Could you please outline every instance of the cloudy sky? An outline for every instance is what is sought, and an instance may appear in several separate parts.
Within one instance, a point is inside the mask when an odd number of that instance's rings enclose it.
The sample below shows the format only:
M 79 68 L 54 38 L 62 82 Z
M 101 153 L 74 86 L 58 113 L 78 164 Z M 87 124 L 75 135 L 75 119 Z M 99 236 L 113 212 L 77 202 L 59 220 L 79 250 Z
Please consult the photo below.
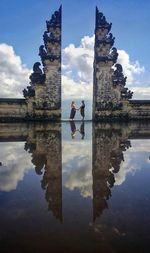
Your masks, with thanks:
M 150 37 L 149 31 L 150 15 L 150 2 L 146 0 L 141 1 L 139 0 L 121 1 L 115 0 L 78 0 L 74 1 L 66 0 L 32 0 L 20 1 L 0 0 L 0 7 L 1 12 L 0 25 L 0 82 L 1 86 L 0 93 L 0 97 L 22 97 L 22 89 L 28 85 L 28 77 L 35 62 L 40 60 L 38 56 L 38 49 L 42 43 L 42 36 L 45 29 L 45 20 L 50 19 L 52 13 L 62 4 L 63 8 L 62 54 L 62 67 L 63 99 L 82 98 L 92 100 L 93 50 L 94 41 L 95 9 L 96 4 L 104 14 L 109 22 L 112 22 L 112 33 L 116 38 L 115 45 L 118 49 L 119 55 L 118 61 L 123 65 L 125 74 L 128 78 L 128 86 L 135 92 L 134 99 L 150 99 L 150 67 L 149 63 L 150 53 L 149 47 Z

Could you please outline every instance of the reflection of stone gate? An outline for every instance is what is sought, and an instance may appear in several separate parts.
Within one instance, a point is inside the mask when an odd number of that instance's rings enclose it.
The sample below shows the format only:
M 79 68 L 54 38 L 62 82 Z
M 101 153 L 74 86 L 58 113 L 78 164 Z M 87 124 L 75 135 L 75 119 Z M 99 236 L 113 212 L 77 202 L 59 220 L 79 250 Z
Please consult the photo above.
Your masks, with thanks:
M 128 138 L 131 130 L 128 126 L 120 125 L 114 125 L 102 123 L 94 123 L 93 126 L 93 141 L 92 164 L 93 186 L 93 222 L 103 213 L 104 209 L 108 208 L 108 200 L 111 196 L 111 189 L 114 185 L 115 181 L 115 175 L 119 172 L 121 164 L 124 160 L 124 153 L 131 145 L 130 141 Z
M 43 174 L 41 182 L 41 186 L 45 193 L 45 198 L 48 203 L 48 210 L 52 212 L 55 217 L 62 222 L 63 217 L 62 216 L 62 161 L 61 138 L 61 127 L 59 123 L 57 124 L 46 125 L 44 126 L 42 125 L 37 129 L 33 127 L 29 133 L 28 137 L 25 144 L 25 150 L 31 153 L 32 160 L 31 160 L 35 167 L 36 174 L 41 175 Z

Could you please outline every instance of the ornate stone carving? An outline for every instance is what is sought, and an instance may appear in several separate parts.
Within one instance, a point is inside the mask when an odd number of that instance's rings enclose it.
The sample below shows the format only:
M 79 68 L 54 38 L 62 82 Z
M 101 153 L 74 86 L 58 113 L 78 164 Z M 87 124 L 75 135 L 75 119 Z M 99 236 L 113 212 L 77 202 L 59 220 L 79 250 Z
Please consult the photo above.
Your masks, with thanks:
M 48 63 L 49 60 L 51 62 L 58 61 L 58 64 L 61 60 L 61 6 L 58 12 L 57 10 L 52 16 L 50 20 L 51 21 L 46 21 L 47 29 L 48 30 L 44 32 L 43 37 L 44 45 L 40 46 L 39 50 L 39 54 L 41 58 L 43 64 L 45 68 L 46 69 L 47 69 Z M 45 49 L 44 47 L 45 45 Z
M 31 86 L 27 86 L 27 87 L 28 88 L 23 90 L 23 94 L 25 98 L 30 97 L 34 97 L 35 95 L 35 91 Z
M 43 35 L 43 39 L 45 47 L 46 47 L 47 43 L 47 42 L 51 42 L 51 38 L 48 36 L 48 32 L 46 30 Z
M 41 58 L 42 63 L 44 67 L 44 74 L 40 68 L 40 64 L 38 61 L 34 66 L 33 72 L 30 78 L 31 82 L 31 86 L 35 86 L 36 84 L 45 84 L 42 86 L 36 86 L 35 89 L 35 104 L 34 109 L 42 110 L 46 112 L 46 110 L 60 110 L 61 106 L 61 6 L 59 10 L 54 13 L 51 18 L 50 21 L 46 21 L 47 30 L 44 32 L 43 37 L 44 45 L 39 46 L 39 55 Z M 26 91 L 24 91 L 24 92 L 26 96 Z M 60 116 L 60 111 L 59 114 Z
M 111 53 L 110 51 L 109 59 L 113 61 L 113 63 L 116 63 L 118 57 L 118 53 L 116 48 L 114 47 L 113 46 Z
M 123 88 L 121 91 L 121 94 L 122 98 L 129 99 L 131 99 L 133 95 L 133 92 L 131 91 L 127 88 Z
M 113 46 L 115 39 L 115 37 L 113 37 L 112 33 L 110 33 L 105 36 L 106 37 L 101 38 L 101 36 L 98 37 L 96 42 L 96 46 L 100 44 L 103 44 L 105 47 L 105 44 L 109 44 L 111 48 Z
M 103 48 L 100 48 L 99 52 L 97 48 L 98 56 L 96 57 L 96 61 L 99 62 L 103 62 L 107 63 L 108 61 L 112 61 L 114 65 L 116 62 L 118 57 L 118 53 L 116 48 L 114 47 L 113 47 L 111 52 L 107 53 L 109 50 L 109 48 L 107 48 L 104 46 L 101 47 Z
M 43 45 L 41 45 L 39 49 L 39 55 L 41 58 L 43 64 L 45 67 L 45 63 L 44 60 L 50 60 L 52 62 L 55 60 L 60 60 L 60 55 L 59 51 L 60 53 L 60 49 L 61 48 L 57 47 L 57 45 L 50 46 L 50 49 L 47 45 L 47 53 L 46 51 L 46 50 L 45 50 Z
M 126 83 L 126 77 L 124 77 L 123 72 L 122 66 L 120 64 L 116 64 L 118 57 L 117 47 L 113 47 L 115 39 L 114 35 L 110 31 L 112 24 L 107 22 L 105 17 L 101 11 L 100 13 L 97 7 L 96 10 L 96 16 L 95 39 L 95 44 L 94 51 L 95 49 L 94 64 L 94 76 L 93 99 L 94 103 L 93 108 L 93 114 L 95 118 L 100 116 L 101 111 L 103 115 L 107 115 L 113 111 L 123 109 L 123 100 L 127 100 L 132 98 L 133 92 L 129 91 L 128 89 L 124 87 Z M 112 68 L 115 63 L 115 70 Z
M 104 29 L 105 27 L 108 31 L 108 33 L 111 29 L 112 23 L 109 23 L 107 22 L 105 17 L 101 11 L 100 13 L 97 7 L 96 8 L 96 28 L 100 28 L 100 27 Z
M 45 79 L 45 74 L 43 74 L 43 73 L 39 66 L 42 64 L 40 62 L 36 62 L 33 66 L 33 72 L 30 76 L 29 78 L 30 78 L 32 86 L 34 84 L 40 84 L 44 83 Z
M 121 109 L 123 104 L 121 103 L 123 102 L 114 102 L 114 103 L 111 101 L 102 101 L 98 103 L 97 101 L 96 106 L 99 110 L 105 110 L 103 111 L 112 110 L 120 110 Z
M 124 77 L 123 73 L 123 69 L 121 64 L 116 64 L 115 66 L 116 70 L 114 72 L 112 76 L 113 84 L 116 85 L 120 85 L 118 84 L 125 86 L 127 77 Z
M 44 50 L 44 45 L 41 45 L 39 48 L 39 56 L 41 57 L 42 63 L 44 59 L 46 59 L 47 54 L 45 48 Z
M 116 69 L 113 74 L 112 77 L 113 85 L 116 86 L 120 86 L 121 96 L 122 98 L 127 99 L 131 99 L 133 95 L 133 91 L 132 93 L 128 88 L 123 87 L 126 85 L 126 81 L 127 77 L 124 77 L 122 65 L 121 64 L 117 64 L 115 65 Z
M 29 78 L 30 78 L 31 82 L 30 81 L 31 86 L 27 86 L 27 87 L 28 88 L 23 90 L 23 94 L 25 98 L 30 97 L 34 97 L 35 95 L 35 90 L 34 85 L 41 84 L 43 84 L 45 80 L 45 74 L 43 74 L 43 73 L 39 66 L 42 64 L 40 62 L 36 62 L 33 66 L 33 73 L 31 74 Z
M 61 27 L 61 11 L 62 7 L 60 6 L 59 10 L 54 12 L 54 13 L 49 21 L 46 21 L 47 29 L 48 32 L 50 32 L 51 28 L 57 27 Z

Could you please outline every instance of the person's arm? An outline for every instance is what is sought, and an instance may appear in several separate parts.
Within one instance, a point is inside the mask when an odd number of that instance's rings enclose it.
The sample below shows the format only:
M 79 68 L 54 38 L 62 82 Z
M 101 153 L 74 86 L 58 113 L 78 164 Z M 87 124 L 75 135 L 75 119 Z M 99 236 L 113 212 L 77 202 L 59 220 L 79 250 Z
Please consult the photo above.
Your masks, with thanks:
M 76 108 L 76 106 L 74 106 L 75 110 L 79 110 L 81 108 Z
M 81 109 L 81 105 L 78 109 L 77 107 L 76 110 L 80 110 Z

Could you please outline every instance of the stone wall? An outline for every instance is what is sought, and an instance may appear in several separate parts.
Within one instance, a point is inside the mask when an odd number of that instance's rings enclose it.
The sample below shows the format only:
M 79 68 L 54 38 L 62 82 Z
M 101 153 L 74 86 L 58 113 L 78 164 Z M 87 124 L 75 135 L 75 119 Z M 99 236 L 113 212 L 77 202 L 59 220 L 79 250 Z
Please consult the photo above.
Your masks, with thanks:
M 29 138 L 33 140 L 36 133 L 45 131 L 46 132 L 54 132 L 58 133 L 61 131 L 61 127 L 60 123 L 39 122 L 20 122 L 14 123 L 16 122 L 10 123 L 6 123 L 6 122 L 0 124 L 0 141 L 14 141 L 16 140 L 25 141 Z
M 107 110 L 98 110 L 96 107 L 95 112 L 96 116 L 94 120 L 97 121 L 106 121 L 110 122 L 115 121 L 122 121 L 139 120 L 143 120 L 150 119 L 150 100 L 130 100 L 128 101 L 124 101 L 123 100 L 121 109 L 115 110 L 112 109 L 114 108 L 111 108 Z
M 128 114 L 129 119 L 150 119 L 150 100 L 132 100 L 128 102 L 130 103 L 129 104 L 127 109 L 128 113 Z
M 61 110 L 59 109 L 55 110 L 55 109 L 48 110 L 43 107 L 44 108 L 37 108 L 35 105 L 35 100 L 30 98 L 28 101 L 24 99 L 12 99 L 7 98 L 3 99 L 0 99 L 0 122 L 5 122 L 32 121 L 60 121 Z
M 24 120 L 26 118 L 27 114 L 27 104 L 25 100 L 26 99 L 2 99 L 1 97 L 0 102 L 0 120 L 1 122 L 6 121 L 11 121 Z

